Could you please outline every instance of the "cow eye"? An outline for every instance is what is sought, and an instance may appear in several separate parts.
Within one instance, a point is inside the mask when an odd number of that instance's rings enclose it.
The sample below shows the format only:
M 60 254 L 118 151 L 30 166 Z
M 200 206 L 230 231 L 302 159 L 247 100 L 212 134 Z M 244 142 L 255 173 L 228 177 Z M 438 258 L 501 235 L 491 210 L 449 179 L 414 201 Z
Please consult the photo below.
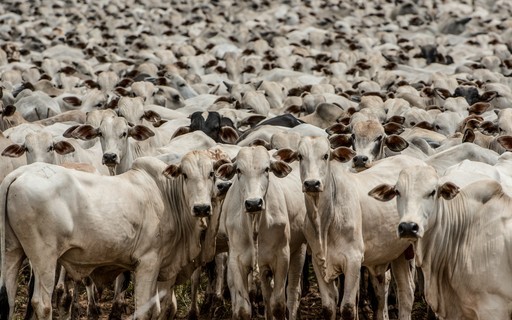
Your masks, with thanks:
M 121 138 L 125 138 L 127 136 L 127 132 L 123 132 L 120 137 Z
M 377 142 L 381 140 L 382 139 L 382 135 L 379 136 L 373 141 Z
M 214 177 L 214 173 L 212 170 L 209 174 L 209 177 L 212 178 Z
M 182 172 L 183 177 L 185 180 L 189 178 L 188 177 L 187 174 L 183 173 Z
M 268 167 L 266 168 L 265 169 L 265 173 L 268 173 L 270 170 L 270 168 Z
M 433 197 L 435 195 L 436 191 L 435 188 L 429 195 L 429 197 Z
M 303 156 L 299 154 L 298 156 L 298 160 L 301 161 L 303 160 Z
M 237 168 L 236 171 L 237 174 L 240 175 L 242 173 L 240 169 Z
M 52 145 L 47 148 L 47 152 L 50 152 L 54 150 L 54 146 Z
M 177 86 L 182 87 L 186 86 L 186 84 L 185 83 L 181 83 Z
M 329 156 L 328 154 L 324 154 L 322 158 L 324 160 L 328 160 Z
M 400 197 L 401 196 L 399 191 L 395 189 L 395 193 L 397 197 Z

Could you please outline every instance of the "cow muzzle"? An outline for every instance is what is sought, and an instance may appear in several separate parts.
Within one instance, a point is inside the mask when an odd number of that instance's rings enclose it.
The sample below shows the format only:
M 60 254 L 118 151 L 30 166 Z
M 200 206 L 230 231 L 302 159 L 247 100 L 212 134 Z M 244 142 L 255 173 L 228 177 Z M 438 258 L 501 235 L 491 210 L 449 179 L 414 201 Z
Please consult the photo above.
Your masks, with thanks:
M 398 227 L 398 234 L 400 238 L 414 239 L 418 239 L 419 237 L 419 226 L 417 223 L 411 222 L 401 222 Z
M 193 208 L 193 215 L 196 217 L 209 217 L 211 214 L 211 207 L 212 206 L 203 204 L 201 205 L 194 205 Z
M 368 168 L 368 164 L 369 158 L 366 156 L 362 155 L 358 155 L 353 158 L 353 168 L 357 170 L 357 171 L 361 171 L 366 169 Z
M 259 198 L 252 198 L 254 199 L 249 199 L 245 201 L 245 207 L 247 212 L 251 213 L 261 211 L 263 208 L 263 199 Z
M 217 188 L 218 192 L 217 191 L 217 196 L 221 196 L 225 195 L 228 191 L 232 184 L 232 182 L 228 181 L 224 181 L 226 182 L 220 182 L 217 184 Z
M 316 193 L 314 192 L 319 192 L 323 191 L 322 184 L 319 180 L 305 180 L 303 183 L 303 192 L 311 192 Z
M 102 164 L 108 166 L 116 166 L 118 163 L 118 158 L 117 154 L 113 153 L 104 153 L 102 159 Z

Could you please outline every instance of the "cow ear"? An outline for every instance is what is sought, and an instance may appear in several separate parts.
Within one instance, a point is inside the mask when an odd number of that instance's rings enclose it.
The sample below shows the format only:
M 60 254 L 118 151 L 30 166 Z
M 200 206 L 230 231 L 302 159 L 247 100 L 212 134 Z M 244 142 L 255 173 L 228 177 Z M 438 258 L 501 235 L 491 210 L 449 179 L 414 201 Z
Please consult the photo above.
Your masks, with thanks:
M 413 126 L 416 128 L 421 128 L 433 131 L 434 130 L 434 126 L 430 123 L 426 121 L 422 121 Z
M 227 126 L 222 126 L 219 133 L 220 138 L 224 143 L 231 144 L 236 144 L 236 143 L 239 138 L 239 136 L 237 132 L 234 128 Z
M 273 155 L 273 157 L 277 159 L 288 163 L 292 163 L 294 161 L 299 159 L 298 154 L 298 152 L 287 148 L 283 148 L 285 149 L 280 149 L 276 151 Z
M 81 125 L 76 125 L 69 127 L 63 134 L 62 133 L 63 137 L 68 138 L 73 138 L 73 132 Z
M 155 133 L 147 127 L 142 125 L 137 125 L 133 127 L 128 129 L 128 135 L 138 141 L 142 141 L 147 139 L 155 135 Z
M 279 161 L 272 161 L 270 165 L 270 169 L 274 174 L 275 176 L 279 178 L 283 178 L 287 176 L 292 170 L 291 166 L 286 163 L 286 162 L 278 160 Z
M 396 115 L 388 119 L 387 123 L 395 123 L 403 125 L 405 122 L 405 117 Z
M 397 135 L 393 134 L 394 135 L 387 136 L 385 139 L 385 144 L 391 151 L 396 152 L 400 152 L 407 148 L 409 144 L 405 139 Z
M 475 103 L 469 107 L 469 114 L 471 115 L 473 114 L 480 115 L 485 112 L 491 107 L 490 103 L 484 102 L 478 102 L 476 103 Z
M 480 101 L 483 102 L 489 102 L 496 98 L 498 95 L 499 94 L 495 91 L 488 91 L 484 93 L 480 96 Z
M 475 140 L 475 134 L 473 130 L 471 129 L 466 129 L 464 132 L 463 139 L 462 137 L 462 142 L 466 142 L 473 143 Z
M 159 120 L 153 123 L 153 127 L 157 128 L 169 121 L 165 120 Z
M 240 121 L 239 127 L 244 126 L 250 126 L 251 128 L 253 127 L 260 122 L 266 119 L 268 117 L 261 115 L 252 115 L 250 116 L 245 118 Z
M 445 100 L 453 95 L 447 90 L 442 88 L 434 88 L 434 91 L 438 97 L 444 100 Z
M 342 123 L 337 123 L 333 125 L 325 129 L 325 130 L 329 135 L 336 134 L 341 134 L 350 133 L 350 128 L 349 126 Z
M 90 140 L 95 138 L 101 135 L 101 133 L 98 128 L 95 128 L 90 125 L 81 125 L 72 132 L 72 137 L 84 140 Z
M 393 122 L 388 122 L 383 126 L 386 134 L 388 135 L 397 134 L 397 135 L 402 133 L 405 130 L 403 125 L 399 123 Z
M 331 148 L 337 148 L 342 146 L 345 147 L 351 147 L 353 143 L 352 135 L 350 134 L 336 134 L 329 137 L 329 141 L 331 146 Z
M 235 173 L 236 169 L 236 164 L 232 163 L 226 163 L 222 165 L 216 170 L 216 176 L 222 179 L 227 180 L 231 180 L 233 177 Z
M 397 194 L 396 190 L 393 186 L 386 184 L 381 184 L 369 191 L 368 194 L 370 196 L 377 200 L 385 202 L 392 200 Z
M 501 136 L 497 138 L 497 142 L 504 148 L 508 151 L 512 151 L 512 136 L 508 135 L 504 135 L 506 136 Z
M 218 168 L 224 164 L 229 163 L 231 163 L 232 162 L 228 159 L 220 159 L 218 160 L 213 162 L 213 167 L 214 171 L 217 171 Z
M 331 151 L 331 160 L 335 160 L 341 162 L 347 162 L 353 158 L 354 156 L 355 158 L 356 153 L 355 151 L 349 148 L 345 147 L 340 147 Z
M 59 142 L 53 144 L 54 149 L 58 154 L 63 155 L 68 154 L 75 151 L 75 148 L 69 142 L 65 141 L 59 141 Z
M 11 116 L 15 113 L 16 109 L 16 107 L 12 105 L 9 105 L 5 107 L 2 112 L 2 116 L 7 117 Z
M 262 146 L 266 148 L 267 150 L 271 150 L 272 148 L 271 144 L 268 142 L 262 139 L 255 139 L 255 140 L 251 142 L 249 146 L 253 147 L 254 146 Z
M 172 164 L 165 168 L 163 172 L 164 176 L 165 176 L 170 179 L 171 178 L 177 178 L 182 172 L 180 165 Z
M 150 110 L 146 110 L 141 118 L 145 119 L 148 121 L 155 123 L 161 120 L 161 116 L 157 113 L 154 111 Z
M 497 124 L 491 121 L 485 121 L 479 124 L 479 129 L 481 129 L 482 133 L 490 135 L 498 134 L 499 132 L 499 128 Z
M 19 157 L 24 154 L 26 150 L 25 146 L 17 144 L 13 144 L 4 149 L 3 153 L 2 151 L 2 156 L 5 156 L 14 158 Z
M 284 113 L 294 113 L 298 114 L 298 113 L 302 112 L 302 108 L 300 106 L 296 105 L 291 105 L 285 109 Z
M 76 107 L 81 106 L 82 102 L 78 97 L 74 96 L 67 96 L 69 97 L 64 97 L 63 100 L 64 101 L 69 104 Z
M 180 127 L 176 130 L 171 138 L 171 140 L 177 137 L 190 132 L 190 127 L 188 126 L 182 126 L 184 127 Z
M 233 84 L 229 83 L 225 81 L 223 81 L 223 83 L 227 89 L 228 92 L 231 93 L 233 88 Z
M 442 185 L 438 187 L 438 197 L 442 197 L 446 200 L 450 200 L 452 199 L 459 193 L 460 189 L 458 186 L 451 182 L 447 182 Z

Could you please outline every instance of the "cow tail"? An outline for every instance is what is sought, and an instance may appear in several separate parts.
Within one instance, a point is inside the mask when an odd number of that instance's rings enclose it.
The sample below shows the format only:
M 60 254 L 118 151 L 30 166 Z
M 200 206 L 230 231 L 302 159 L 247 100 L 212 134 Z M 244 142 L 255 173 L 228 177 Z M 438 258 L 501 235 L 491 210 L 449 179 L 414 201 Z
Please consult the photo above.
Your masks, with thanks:
M 31 271 L 30 278 L 28 288 L 28 292 L 27 307 L 25 315 L 24 320 L 29 320 L 33 318 L 34 310 L 32 304 L 32 300 L 34 291 L 35 279 L 33 270 L 31 267 Z
M 7 200 L 9 189 L 11 185 L 16 179 L 16 176 L 10 181 L 7 180 L 10 175 L 4 179 L 5 184 L 4 182 L 1 186 L 0 190 L 0 194 L 4 194 L 4 196 L 0 198 L 0 210 L 2 210 L 0 217 L 0 257 L 1 261 L 0 272 L 1 275 L 0 280 L 0 320 L 7 319 L 9 318 L 10 308 L 9 303 L 8 296 L 5 284 L 5 276 L 7 268 L 5 258 L 6 245 L 5 234 L 6 226 L 7 204 Z

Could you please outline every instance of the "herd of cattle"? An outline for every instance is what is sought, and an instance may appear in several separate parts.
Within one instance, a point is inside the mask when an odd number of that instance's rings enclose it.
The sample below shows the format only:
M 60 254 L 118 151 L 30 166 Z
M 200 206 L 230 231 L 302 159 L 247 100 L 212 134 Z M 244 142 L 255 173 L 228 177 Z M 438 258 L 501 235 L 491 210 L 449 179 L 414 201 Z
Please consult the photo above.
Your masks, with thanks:
M 192 278 L 196 284 L 202 266 L 215 260 L 218 276 L 210 291 L 211 299 L 221 299 L 224 282 L 229 289 L 233 319 L 249 319 L 257 313 L 251 300 L 256 291 L 262 292 L 265 319 L 299 319 L 304 260 L 310 253 L 322 303 L 322 318 L 357 319 L 362 266 L 366 267 L 378 302 L 373 312 L 375 319 L 389 319 L 387 299 L 390 283 L 395 283 L 400 319 L 411 319 L 415 287 L 421 286 L 427 303 L 439 319 L 512 319 L 512 17 L 512 2 L 508 0 L 335 0 L 283 1 L 105 0 L 37 1 L 5 0 L 0 3 L 0 180 L 0 228 L 1 242 L 0 320 L 13 318 L 19 271 L 25 260 L 30 263 L 33 280 L 26 317 L 45 319 L 74 317 L 69 305 L 75 282 L 84 281 L 88 296 L 87 317 L 97 318 L 97 289 L 116 282 L 116 292 L 111 318 L 127 317 L 114 312 L 124 301 L 127 280 L 134 277 L 135 319 L 170 319 L 177 313 L 175 286 Z M 190 315 L 198 316 L 196 297 Z M 345 275 L 341 290 L 337 278 Z

